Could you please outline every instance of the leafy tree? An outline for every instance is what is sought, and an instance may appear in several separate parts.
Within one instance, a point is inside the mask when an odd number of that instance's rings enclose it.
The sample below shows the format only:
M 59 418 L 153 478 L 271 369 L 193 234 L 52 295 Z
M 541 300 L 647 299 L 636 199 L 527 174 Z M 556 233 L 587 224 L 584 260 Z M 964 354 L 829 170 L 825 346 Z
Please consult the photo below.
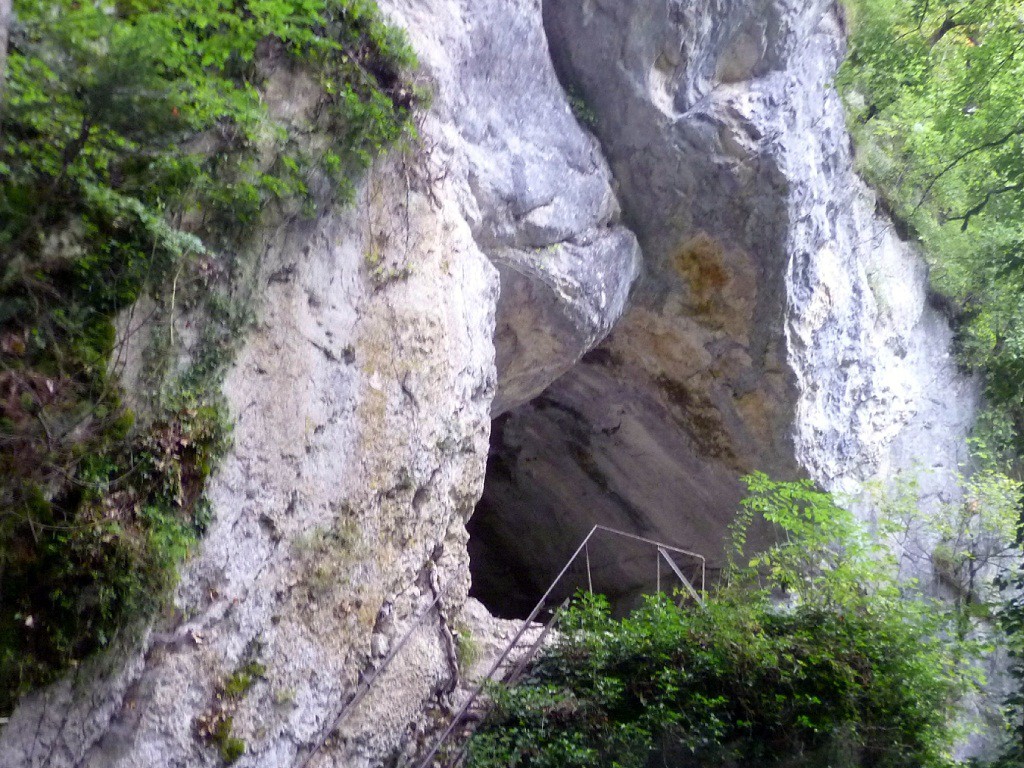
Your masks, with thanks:
M 1024 70 L 1024 18 L 1019 0 L 849 0 L 852 31 L 849 56 L 838 78 L 847 104 L 861 171 L 880 191 L 894 215 L 905 222 L 925 246 L 936 288 L 950 299 L 960 322 L 960 340 L 964 363 L 985 372 L 988 402 L 996 409 L 995 423 L 1005 418 L 1014 428 L 1003 448 L 1024 448 L 1024 179 L 1024 106 L 1019 93 Z
M 956 500 L 922 499 L 919 484 L 920 477 L 912 474 L 885 485 L 869 485 L 856 501 L 876 510 L 875 536 L 897 556 L 903 578 L 926 576 L 935 582 L 934 588 L 951 603 L 962 637 L 971 634 L 976 619 L 992 619 L 1001 601 L 999 585 L 1013 574 L 1021 562 L 1021 551 L 1016 534 L 1019 522 L 1023 486 L 993 466 L 976 468 L 971 476 L 957 478 L 958 494 Z
M 1007 647 L 1010 660 L 1010 673 L 1017 682 L 1017 688 L 1005 700 L 1005 714 L 1008 727 L 1004 746 L 998 758 L 992 762 L 990 768 L 1014 768 L 1024 764 L 1024 568 L 1018 567 L 1016 572 L 1005 577 L 1003 583 L 1006 599 L 1000 607 L 998 618 L 1007 640 Z

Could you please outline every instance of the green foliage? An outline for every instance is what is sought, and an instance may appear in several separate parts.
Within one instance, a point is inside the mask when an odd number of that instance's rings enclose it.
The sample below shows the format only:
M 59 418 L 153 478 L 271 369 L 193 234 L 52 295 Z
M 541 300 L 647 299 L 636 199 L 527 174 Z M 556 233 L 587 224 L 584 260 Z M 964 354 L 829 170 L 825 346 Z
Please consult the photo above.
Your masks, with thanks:
M 1015 572 L 1007 576 L 1001 584 L 1007 597 L 1001 606 L 997 616 L 1007 641 L 1007 648 L 1010 661 L 1010 672 L 1017 685 L 1004 702 L 1007 727 L 1006 740 L 999 756 L 989 768 L 1016 768 L 1024 764 L 1024 567 L 1018 566 Z
M 1024 72 L 1024 21 L 1019 0 L 847 0 L 852 26 L 850 53 L 838 79 L 849 113 L 861 172 L 874 184 L 897 219 L 921 241 L 932 269 L 932 283 L 956 315 L 961 362 L 984 373 L 987 406 L 975 430 L 988 460 L 1017 462 L 1024 453 L 1024 104 L 1019 95 Z M 1024 575 L 1007 560 L 1006 541 L 1019 541 L 1019 503 L 964 505 L 958 514 L 946 515 L 945 549 L 937 552 L 936 567 L 957 590 L 962 634 L 966 614 L 995 611 L 1009 640 L 1019 690 L 1007 702 L 1011 722 L 1016 724 L 1002 765 L 1020 765 L 1024 758 L 1024 667 L 1021 663 L 1024 632 Z M 977 588 L 979 583 L 993 580 L 1004 589 L 1002 604 Z M 1007 489 L 982 476 L 989 490 L 1008 500 Z M 998 518 L 976 514 L 978 508 L 1011 510 Z
M 456 647 L 455 649 L 460 673 L 465 674 L 474 666 L 480 657 L 480 648 L 471 631 L 468 627 L 460 626 L 455 629 L 454 636 Z
M 597 116 L 593 109 L 590 107 L 582 93 L 576 87 L 570 87 L 567 92 L 567 96 L 570 108 L 574 116 L 578 122 L 589 130 L 594 131 L 597 126 Z
M 101 453 L 83 453 L 78 456 L 74 483 L 49 500 L 39 495 L 24 518 L 5 518 L 3 532 L 3 609 L 0 613 L 0 679 L 5 685 L 0 701 L 7 708 L 30 686 L 49 681 L 69 664 L 109 644 L 131 618 L 154 611 L 175 581 L 175 565 L 187 554 L 206 523 L 207 514 L 200 495 L 215 458 L 224 448 L 227 431 L 222 409 L 181 403 L 132 439 L 112 430 Z
M 244 695 L 252 686 L 254 682 L 265 674 L 266 670 L 264 665 L 255 661 L 250 661 L 243 665 L 224 681 L 222 688 L 224 696 L 230 698 L 238 698 Z
M 1024 191 L 1024 104 L 1019 97 L 1024 61 L 1019 51 L 1024 34 L 1018 0 L 848 0 L 852 30 L 850 53 L 839 80 L 848 108 L 861 172 L 880 190 L 893 214 L 920 238 L 931 264 L 933 284 L 947 298 L 959 320 L 962 361 L 986 373 L 987 399 L 996 412 L 986 418 L 1002 437 L 1001 448 L 1024 448 Z
M 939 606 L 896 587 L 894 560 L 872 545 L 850 515 L 807 483 L 775 483 L 760 474 L 747 479 L 751 490 L 735 533 L 733 557 L 725 585 L 700 608 L 681 608 L 660 595 L 620 622 L 613 619 L 604 598 L 583 595 L 560 623 L 560 637 L 518 689 L 494 689 L 495 709 L 470 743 L 469 765 L 479 768 L 519 766 L 731 766 L 743 763 L 761 765 L 935 768 L 952 765 L 952 708 L 959 695 L 972 688 L 974 679 L 955 665 L 963 655 Z M 744 555 L 744 532 L 755 514 L 775 525 L 780 541 L 767 551 L 750 558 Z
M 610 618 L 607 607 L 592 599 L 582 600 L 564 620 L 568 630 L 522 688 L 497 692 L 495 712 L 471 743 L 471 766 L 645 766 L 653 754 L 665 755 L 673 765 L 720 765 L 731 759 L 768 765 L 804 756 L 796 765 L 812 765 L 849 756 L 848 765 L 911 766 L 918 768 L 947 765 L 950 737 L 946 716 L 954 690 L 943 648 L 931 633 L 933 626 L 920 615 L 904 616 L 886 611 L 834 611 L 808 605 L 784 611 L 764 602 L 749 605 L 716 598 L 702 611 L 682 609 L 660 597 L 619 623 Z
M 979 468 L 971 477 L 958 477 L 957 486 L 961 491 L 955 501 L 923 504 L 917 478 L 900 480 L 885 487 L 868 487 L 862 499 L 879 512 L 878 535 L 891 550 L 900 552 L 900 560 L 917 572 L 925 571 L 931 565 L 940 581 L 952 589 L 954 606 L 960 609 L 973 602 L 984 606 L 987 614 L 998 600 L 996 585 L 1015 569 L 1020 560 L 1020 548 L 1017 542 L 1021 498 L 1024 493 L 1023 486 L 995 468 Z
M 749 495 L 741 502 L 741 510 L 732 527 L 732 560 L 728 578 L 746 588 L 756 587 L 768 591 L 781 589 L 805 603 L 815 603 L 828 608 L 856 603 L 866 591 L 877 597 L 890 597 L 897 594 L 894 563 L 888 550 L 872 539 L 849 511 L 839 506 L 830 494 L 819 491 L 809 479 L 780 484 L 761 472 L 745 477 Z M 746 531 L 755 517 L 759 517 L 774 525 L 780 542 L 755 556 L 743 565 Z
M 0 714 L 30 687 L 46 682 L 113 639 L 132 619 L 152 612 L 175 581 L 175 567 L 209 522 L 202 489 L 229 437 L 218 386 L 250 319 L 239 281 L 245 272 L 246 232 L 268 209 L 280 216 L 308 215 L 352 195 L 354 179 L 378 153 L 410 129 L 410 111 L 420 96 L 405 78 L 415 59 L 401 35 L 383 22 L 371 0 L 97 0 L 16 0 L 0 117 Z M 145 353 L 147 391 L 132 394 L 145 407 L 134 414 L 124 405 L 115 368 L 115 317 L 145 294 L 152 303 L 153 342 Z M 318 100 L 301 116 L 272 113 L 264 96 L 274 73 L 309 78 Z M 181 315 L 203 319 L 182 371 L 182 341 L 174 326 Z
M 219 720 L 210 740 L 217 748 L 220 756 L 225 764 L 231 765 L 244 755 L 246 748 L 245 740 L 232 735 L 233 727 L 233 717 L 225 717 Z

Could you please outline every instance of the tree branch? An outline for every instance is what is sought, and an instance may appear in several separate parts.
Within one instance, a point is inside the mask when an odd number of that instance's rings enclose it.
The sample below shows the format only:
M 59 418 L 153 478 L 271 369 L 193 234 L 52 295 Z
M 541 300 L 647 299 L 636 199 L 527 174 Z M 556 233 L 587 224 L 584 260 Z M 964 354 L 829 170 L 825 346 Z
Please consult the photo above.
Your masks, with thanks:
M 968 158 L 979 152 L 1001 146 L 1016 137 L 1024 135 L 1024 124 L 1019 124 L 999 138 L 975 146 L 962 152 L 933 176 L 922 192 L 919 201 L 915 206 L 913 213 L 917 212 L 927 199 L 929 194 L 940 179 Z
M 955 216 L 947 217 L 946 221 L 962 221 L 961 231 L 965 232 L 969 225 L 971 218 L 981 213 L 993 197 L 1012 192 L 1024 191 L 1024 183 L 1016 183 L 988 191 L 979 203 L 978 203 L 961 216 Z
M 944 38 L 947 33 L 960 26 L 963 26 L 961 22 L 956 21 L 954 12 L 950 12 L 946 17 L 942 23 L 928 39 L 928 47 L 933 48 Z

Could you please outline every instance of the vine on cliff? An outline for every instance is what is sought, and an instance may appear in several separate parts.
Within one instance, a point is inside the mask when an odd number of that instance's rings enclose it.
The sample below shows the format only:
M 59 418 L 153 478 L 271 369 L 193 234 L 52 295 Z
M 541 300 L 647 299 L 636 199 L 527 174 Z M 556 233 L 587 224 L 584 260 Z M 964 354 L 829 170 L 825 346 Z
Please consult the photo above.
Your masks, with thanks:
M 383 22 L 370 0 L 16 0 L 0 112 L 0 712 L 8 711 L 21 693 L 54 677 L 113 640 L 130 622 L 155 610 L 175 580 L 176 567 L 209 522 L 202 496 L 205 482 L 228 442 L 228 422 L 219 394 L 220 381 L 249 319 L 233 285 L 244 267 L 245 233 L 272 209 L 277 216 L 314 215 L 326 206 L 351 199 L 356 178 L 375 156 L 410 130 L 410 112 L 421 96 L 408 80 L 416 61 L 401 34 Z M 132 412 L 121 389 L 115 319 L 145 295 L 149 317 L 167 323 L 148 357 L 147 392 L 131 392 Z M 310 76 L 317 93 L 313 117 L 295 118 L 274 114 L 263 98 L 269 75 L 281 67 Z M 173 322 L 183 311 L 202 318 L 202 331 L 184 353 Z M 126 332 L 138 332 L 134 315 Z

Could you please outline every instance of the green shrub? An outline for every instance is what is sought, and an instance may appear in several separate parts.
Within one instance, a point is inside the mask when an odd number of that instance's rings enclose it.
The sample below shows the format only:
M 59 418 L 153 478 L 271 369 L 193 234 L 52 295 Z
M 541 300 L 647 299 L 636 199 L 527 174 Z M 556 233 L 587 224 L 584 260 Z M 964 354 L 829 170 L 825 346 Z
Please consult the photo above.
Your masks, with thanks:
M 222 686 L 222 695 L 227 698 L 237 699 L 247 693 L 257 679 L 263 676 L 266 671 L 265 666 L 259 662 L 251 661 L 244 664 L 225 680 Z
M 495 710 L 470 742 L 470 765 L 479 768 L 519 766 L 729 766 L 739 764 L 803 766 L 867 766 L 929 768 L 952 765 L 952 707 L 961 693 L 972 688 L 972 677 L 955 666 L 963 651 L 951 638 L 949 618 L 936 604 L 901 592 L 894 581 L 892 560 L 871 545 L 850 514 L 806 483 L 776 483 L 755 475 L 734 542 L 736 551 L 725 584 L 700 607 L 680 608 L 665 596 L 655 596 L 623 621 L 612 620 L 607 602 L 600 596 L 581 596 L 561 622 L 557 644 L 542 657 L 520 688 L 494 690 Z M 743 555 L 743 533 L 755 513 L 776 525 L 780 543 L 749 559 Z
M 899 611 L 836 611 L 808 605 L 783 610 L 765 602 L 747 606 L 724 598 L 710 601 L 705 610 L 680 609 L 666 597 L 654 598 L 620 623 L 610 618 L 607 604 L 588 596 L 567 614 L 558 646 L 536 666 L 524 688 L 498 693 L 496 709 L 471 744 L 471 765 L 481 768 L 493 766 L 646 765 L 653 754 L 668 757 L 673 765 L 715 765 L 730 759 L 770 764 L 805 756 L 811 766 L 824 755 L 853 755 L 850 765 L 927 767 L 949 765 L 950 730 L 946 720 L 955 690 L 942 643 L 933 637 L 934 624 L 924 617 Z

